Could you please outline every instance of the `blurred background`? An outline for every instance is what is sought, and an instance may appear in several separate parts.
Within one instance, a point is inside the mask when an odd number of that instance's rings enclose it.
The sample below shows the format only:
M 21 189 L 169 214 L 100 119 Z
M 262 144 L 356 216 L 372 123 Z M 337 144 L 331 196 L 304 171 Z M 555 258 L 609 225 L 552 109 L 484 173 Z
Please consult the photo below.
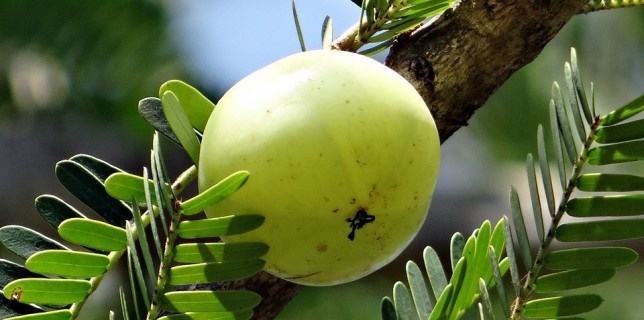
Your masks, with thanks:
M 280 58 L 300 50 L 291 13 L 290 1 L 143 1 L 139 0 L 96 2 L 62 0 L 54 2 L 31 1 L 0 1 L 0 225 L 19 224 L 31 227 L 47 235 L 55 236 L 55 231 L 41 220 L 34 207 L 34 199 L 40 194 L 55 194 L 88 213 L 57 181 L 54 174 L 55 163 L 79 153 L 91 154 L 133 173 L 139 173 L 148 163 L 152 131 L 137 114 L 137 102 L 144 97 L 157 96 L 159 86 L 169 79 L 181 79 L 195 86 L 215 101 L 240 78 Z M 304 288 L 278 319 L 378 319 L 380 298 L 391 293 L 393 282 L 404 279 L 404 264 L 409 258 L 421 263 L 420 252 L 429 244 L 442 254 L 445 262 L 449 239 L 455 231 L 467 236 L 487 218 L 494 223 L 509 212 L 508 191 L 512 184 L 519 189 L 524 208 L 528 210 L 529 197 L 525 185 L 524 162 L 527 152 L 536 153 L 536 129 L 539 122 L 547 124 L 547 110 L 552 80 L 563 85 L 563 64 L 569 57 L 570 47 L 576 47 L 585 84 L 595 83 L 598 112 L 605 113 L 640 95 L 644 86 L 644 7 L 594 13 L 575 17 L 532 63 L 515 74 L 472 118 L 469 125 L 460 130 L 443 145 L 441 174 L 427 222 L 414 243 L 392 264 L 363 280 L 328 288 Z M 587 319 L 639 319 L 644 312 L 644 290 L 640 284 L 644 282 L 644 264 L 640 263 L 622 270 L 610 283 L 580 291 L 603 291 L 604 305 Z M 297 3 L 307 49 L 320 48 L 320 28 L 325 15 L 333 17 L 336 37 L 358 20 L 359 10 L 350 0 L 302 1 Z M 105 319 L 109 310 L 119 310 L 116 291 L 123 277 L 113 271 L 99 292 L 92 297 L 81 319 Z M 187 157 L 177 148 L 169 147 L 168 158 L 175 175 L 188 165 Z M 3 251 L 2 258 L 19 261 L 15 256 Z M 632 244 L 643 255 L 642 241 Z M 383 61 L 385 53 L 374 58 Z M 632 169 L 644 172 L 641 165 Z

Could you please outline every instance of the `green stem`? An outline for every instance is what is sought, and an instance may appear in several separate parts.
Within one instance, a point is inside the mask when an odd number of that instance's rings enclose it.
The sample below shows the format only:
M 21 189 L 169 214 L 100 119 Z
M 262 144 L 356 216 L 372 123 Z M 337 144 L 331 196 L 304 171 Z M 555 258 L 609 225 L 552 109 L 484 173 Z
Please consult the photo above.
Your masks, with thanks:
M 615 9 L 635 6 L 644 5 L 644 1 L 640 0 L 627 0 L 623 1 L 607 0 L 597 2 L 591 2 L 585 5 L 581 8 L 580 13 L 587 13 L 605 10 Z
M 195 166 L 191 166 L 178 177 L 172 185 L 172 189 L 175 195 L 182 193 L 189 184 L 197 178 L 197 170 Z M 109 263 L 107 269 L 109 271 L 115 266 L 126 251 L 126 249 L 117 251 L 113 251 L 108 254 Z M 97 289 L 107 272 L 97 277 L 94 277 L 89 280 L 91 287 L 86 297 L 88 297 Z M 72 314 L 72 319 L 77 318 L 87 299 L 73 304 L 69 310 Z M 146 211 L 142 216 L 142 225 L 146 227 L 150 224 L 150 218 L 149 211 Z M 133 237 L 137 237 L 136 229 L 133 225 L 131 232 Z
M 595 133 L 599 125 L 599 117 L 597 117 L 591 126 L 590 131 L 584 144 L 580 155 L 573 167 L 573 171 L 571 176 L 561 198 L 559 205 L 555 214 L 551 221 L 551 225 L 545 238 L 540 247 L 532 267 L 527 274 L 519 295 L 512 305 L 511 320 L 518 320 L 523 310 L 523 305 L 527 300 L 533 291 L 535 282 L 542 268 L 545 257 L 549 251 L 551 244 L 555 237 L 555 232 L 566 210 L 566 206 L 575 188 L 575 182 L 587 160 L 587 154 L 590 147 L 594 140 Z

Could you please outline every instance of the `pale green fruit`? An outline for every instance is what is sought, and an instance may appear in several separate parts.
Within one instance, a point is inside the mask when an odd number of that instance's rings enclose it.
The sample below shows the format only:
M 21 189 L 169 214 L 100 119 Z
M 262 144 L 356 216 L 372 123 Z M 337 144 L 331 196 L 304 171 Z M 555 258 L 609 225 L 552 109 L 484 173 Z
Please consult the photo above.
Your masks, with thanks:
M 244 187 L 229 198 L 206 210 L 208 217 L 255 213 L 264 215 L 266 219 L 262 227 L 246 234 L 226 237 L 225 241 L 263 241 L 271 247 L 267 254 L 265 270 L 283 279 L 307 285 L 328 285 L 344 283 L 366 276 L 393 260 L 415 236 L 425 219 L 437 177 L 440 155 L 438 134 L 434 121 L 422 99 L 412 86 L 395 72 L 373 60 L 357 54 L 335 51 L 309 51 L 282 59 L 246 77 L 229 90 L 218 103 L 208 122 L 203 136 L 199 167 L 199 188 L 204 190 L 235 171 L 246 170 L 250 172 L 250 178 Z

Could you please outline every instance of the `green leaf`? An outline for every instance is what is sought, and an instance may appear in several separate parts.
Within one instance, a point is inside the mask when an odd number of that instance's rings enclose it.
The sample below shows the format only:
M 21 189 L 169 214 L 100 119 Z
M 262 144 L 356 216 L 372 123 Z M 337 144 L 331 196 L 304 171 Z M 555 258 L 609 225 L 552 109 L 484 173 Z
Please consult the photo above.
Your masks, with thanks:
M 571 68 L 570 64 L 566 61 L 564 68 L 565 74 L 565 78 L 569 100 L 570 106 L 570 111 L 572 112 L 573 122 L 575 125 L 580 141 L 584 141 L 586 138 L 586 134 L 585 129 L 581 115 L 578 99 L 573 82 Z
M 570 216 L 579 217 L 617 216 L 631 216 L 644 214 L 644 194 L 630 194 L 628 195 L 600 196 L 590 197 L 581 197 L 570 200 L 566 205 L 567 212 Z
M 38 252 L 45 250 L 54 250 L 58 249 L 65 250 L 70 250 L 56 241 L 45 236 L 31 229 L 25 227 L 13 225 L 1 227 L 0 230 L 0 242 L 9 250 L 21 258 L 26 259 L 30 256 Z
M 426 269 L 428 275 L 428 279 L 434 295 L 434 296 L 437 301 L 441 294 L 445 289 L 448 283 L 447 282 L 446 276 L 439 257 L 435 250 L 431 247 L 427 246 L 423 252 L 423 258 Z
M 155 268 L 151 252 L 150 246 L 148 242 L 146 233 L 146 229 L 143 225 L 142 220 L 141 213 L 138 205 L 135 204 L 133 212 L 133 220 L 137 237 L 138 239 L 141 255 L 145 264 L 144 266 L 147 273 L 148 279 L 153 279 L 156 277 Z M 136 199 L 133 198 L 131 203 L 136 203 Z
M 128 245 L 127 247 L 128 263 L 128 271 L 132 274 L 130 277 L 131 282 L 132 294 L 141 297 L 146 308 L 149 312 L 152 292 L 147 290 L 147 286 L 146 279 L 143 274 L 143 268 L 140 263 L 139 254 L 135 243 L 132 225 L 129 221 L 126 224 L 126 233 Z M 136 278 L 136 285 L 138 285 L 138 290 L 136 290 L 135 283 L 131 280 L 134 275 Z
M 575 183 L 577 188 L 582 191 L 595 192 L 605 192 L 628 191 L 644 191 L 644 177 L 631 175 L 600 173 L 591 173 L 579 176 Z
M 577 58 L 575 49 L 571 47 L 571 62 L 570 60 L 572 74 L 572 78 L 576 95 L 582 110 L 583 110 L 586 122 L 590 125 L 593 121 L 594 115 L 589 106 L 583 85 L 577 62 Z
M 567 316 L 574 315 L 590 311 L 598 307 L 604 301 L 600 296 L 593 294 L 584 294 L 582 295 L 575 295 L 559 297 L 553 297 L 533 300 L 526 303 L 523 310 L 523 316 L 530 318 L 545 318 Z
M 511 275 L 513 287 L 516 295 L 519 296 L 521 290 L 519 286 L 520 278 L 518 269 L 517 260 L 514 250 L 514 245 L 510 223 L 507 217 L 503 215 L 503 225 L 504 237 L 506 245 L 506 253 L 509 263 L 509 267 Z
M 495 319 L 494 312 L 490 298 L 485 281 L 481 278 L 479 278 L 479 294 L 481 302 L 485 311 L 484 315 L 484 319 Z
M 8 318 L 14 320 L 69 320 L 73 319 L 72 313 L 68 310 L 54 310 L 56 311 L 51 311 L 34 314 L 26 315 L 16 317 Z
M 489 251 L 490 262 L 492 266 L 494 283 L 497 290 L 499 302 L 500 302 L 505 318 L 509 318 L 510 316 L 509 309 L 510 311 L 510 306 L 507 300 L 504 285 L 502 278 L 502 275 L 494 247 L 490 246 Z
M 418 320 L 418 315 L 415 309 L 410 292 L 407 288 L 402 282 L 399 281 L 394 284 L 393 289 L 393 295 L 397 318 L 401 320 Z
M 64 221 L 71 218 L 86 218 L 84 215 L 62 200 L 52 195 L 41 195 L 35 199 L 35 205 L 37 210 L 43 219 L 51 225 L 56 228 Z
M 199 290 L 195 291 L 177 291 L 165 293 L 162 298 L 161 305 L 163 309 L 172 312 L 210 312 L 233 311 L 238 311 L 251 309 L 258 305 L 261 300 L 261 296 L 254 292 L 238 290 L 222 291 L 204 291 Z
M 530 246 L 523 216 L 521 209 L 520 202 L 516 189 L 512 186 L 510 194 L 510 201 L 513 220 L 518 242 L 521 255 L 523 259 L 524 267 L 529 270 L 532 266 L 532 260 L 531 255 Z
M 140 101 L 138 106 L 139 112 L 144 119 L 156 130 L 178 145 L 182 145 L 174 132 L 173 132 L 171 127 L 167 120 L 163 110 L 162 104 L 160 99 L 153 97 L 149 97 Z
M 234 261 L 253 260 L 261 257 L 268 252 L 269 248 L 265 243 L 257 242 L 239 242 L 237 243 L 186 243 L 175 246 L 174 251 L 174 260 L 178 262 L 185 263 L 215 262 Z
M 232 312 L 190 312 L 182 314 L 177 314 L 165 316 L 158 319 L 159 320 L 246 320 L 251 318 L 253 314 L 253 310 L 242 310 L 244 311 Z
M 528 180 L 528 184 L 535 223 L 535 224 L 540 242 L 543 242 L 544 236 L 544 228 L 541 205 L 540 201 L 540 197 L 536 180 L 536 176 L 532 154 L 529 153 L 526 160 L 526 168 Z M 544 181 L 547 179 L 543 176 Z M 552 190 L 552 186 L 550 183 L 550 187 Z
M 27 269 L 23 266 L 7 260 L 0 259 L 0 287 L 4 287 L 9 283 L 17 279 L 24 278 L 34 278 L 43 277 L 42 275 L 32 272 Z
M 332 19 L 328 16 L 326 16 L 323 22 L 322 30 L 321 34 L 322 48 L 325 49 L 330 49 L 331 45 L 333 41 L 333 24 Z
M 208 207 L 217 203 L 233 194 L 243 186 L 248 179 L 249 175 L 248 171 L 238 171 L 223 179 L 213 186 L 202 192 L 198 195 L 188 200 L 181 203 L 182 214 L 189 215 L 195 214 L 202 211 Z
M 241 279 L 251 276 L 260 271 L 266 262 L 259 260 L 241 261 L 233 261 L 218 263 L 204 263 L 185 265 L 172 267 L 169 274 L 170 278 L 168 282 L 172 285 L 181 285 L 217 282 Z
M 415 5 L 411 6 L 406 9 L 400 10 L 391 14 L 392 18 L 408 17 L 412 17 L 416 18 L 425 17 L 425 18 L 439 13 L 449 8 L 451 2 L 454 2 L 450 0 L 451 1 L 422 1 Z
M 644 119 L 640 119 L 638 120 L 632 121 L 625 123 L 612 126 L 605 127 L 601 127 L 596 131 L 595 136 L 595 141 L 601 143 L 612 143 L 621 142 L 638 139 L 644 138 Z
M 427 319 L 433 307 L 433 304 L 429 296 L 428 288 L 421 271 L 417 264 L 412 261 L 408 261 L 406 265 L 406 272 L 410 290 L 419 319 Z
M 644 111 L 644 95 L 640 95 L 640 96 L 618 109 L 609 113 L 601 118 L 600 125 L 605 126 L 614 125 L 627 119 L 640 113 Z
M 632 264 L 637 260 L 638 256 L 637 252 L 629 248 L 623 247 L 592 247 L 588 248 L 580 248 L 560 250 L 551 252 L 546 255 L 544 261 L 544 266 L 549 269 L 554 270 L 579 269 L 607 269 L 624 267 Z
M 84 154 L 79 154 L 68 159 L 75 162 L 82 166 L 90 172 L 101 181 L 103 182 L 112 174 L 118 172 L 122 172 L 122 170 L 102 160 L 92 156 Z
M 438 300 L 430 316 L 429 320 L 447 319 L 446 310 L 447 312 L 448 305 L 452 298 L 454 291 L 452 283 L 449 283 L 445 289 Z
M 184 221 L 179 224 L 178 231 L 179 236 L 185 239 L 191 239 L 209 237 L 214 237 L 244 233 L 259 227 L 263 224 L 265 218 L 260 215 L 233 215 L 224 217 Z
M 549 293 L 580 288 L 605 282 L 611 279 L 615 275 L 616 271 L 615 269 L 580 269 L 576 270 L 569 270 L 545 275 L 538 277 L 535 283 L 534 291 L 538 293 Z
M 182 146 L 186 151 L 195 165 L 198 165 L 199 159 L 200 144 L 196 134 L 184 111 L 184 109 L 177 97 L 172 91 L 165 91 L 161 97 L 162 104 L 164 113 L 172 129 L 176 135 Z
M 291 0 L 292 12 L 293 17 L 299 42 L 301 49 L 302 53 L 306 51 L 305 42 L 303 36 L 299 19 L 295 3 L 295 0 Z
M 184 110 L 186 116 L 190 122 L 191 126 L 203 133 L 207 122 L 211 114 L 215 108 L 215 104 L 205 97 L 203 94 L 193 87 L 180 80 L 171 80 L 160 86 L 159 96 L 162 97 L 166 91 L 170 91 L 174 93 Z
M 25 265 L 29 270 L 36 273 L 54 275 L 69 278 L 88 278 L 101 275 L 106 272 L 110 261 L 107 256 L 99 254 L 82 252 L 78 252 L 66 250 L 49 250 L 42 251 L 31 256 L 26 260 Z
M 452 235 L 450 243 L 450 258 L 452 270 L 454 270 L 458 262 L 462 256 L 465 244 L 464 236 L 458 232 Z
M 450 282 L 453 286 L 453 295 L 449 303 L 446 307 L 445 311 L 449 314 L 453 316 L 458 310 L 455 305 L 458 298 L 462 291 L 463 283 L 467 274 L 467 270 L 469 267 L 469 260 L 464 256 L 457 264 L 453 272 Z M 472 241 L 468 243 L 473 243 Z
M 644 219 L 620 219 L 618 220 L 610 220 L 592 221 L 571 223 L 560 225 L 556 230 L 556 239 L 563 242 L 588 241 L 598 241 L 621 240 L 644 237 Z
M 549 161 L 546 150 L 545 139 L 543 131 L 543 127 L 539 124 L 537 138 L 539 162 L 544 190 L 544 194 L 545 193 L 549 211 L 551 216 L 554 216 L 555 212 L 555 202 L 551 176 L 550 173 Z M 539 216 L 542 214 L 539 212 Z
M 105 188 L 108 194 L 117 199 L 125 201 L 130 201 L 134 198 L 141 200 L 146 198 L 144 186 L 144 179 L 140 176 L 127 173 L 115 173 L 108 178 L 105 182 Z M 154 191 L 154 181 L 149 179 L 148 180 L 148 184 L 152 193 L 151 196 L 157 197 Z M 166 184 L 165 186 L 168 193 L 172 192 L 170 186 Z
M 641 160 L 644 160 L 644 140 L 635 140 L 637 141 L 632 141 L 596 147 L 588 151 L 588 163 L 595 165 L 604 165 L 609 164 L 629 162 Z
M 109 223 L 116 226 L 123 227 L 126 221 L 132 218 L 130 209 L 120 201 L 110 196 L 105 190 L 103 183 L 89 171 L 76 162 L 66 160 L 57 162 L 55 172 L 60 182 L 73 194 L 84 203 L 92 209 Z
M 53 305 L 65 305 L 79 302 L 85 299 L 89 292 L 91 285 L 89 281 L 72 279 L 40 279 L 27 278 L 23 279 L 19 279 L 8 284 L 4 288 L 4 296 L 8 299 L 15 300 L 24 303 L 31 303 Z
M 573 164 L 577 161 L 577 149 L 574 140 L 563 100 L 559 86 L 557 82 L 554 82 L 552 88 L 552 96 L 554 103 L 559 131 L 561 134 L 562 139 L 564 143 L 563 144 L 569 159 L 570 163 Z
M 562 137 L 559 128 L 557 116 L 555 107 L 554 100 L 550 100 L 549 111 L 550 122 L 551 130 L 551 139 L 553 144 L 559 177 L 560 182 L 562 190 L 566 188 L 567 181 L 566 177 L 565 168 L 565 164 L 563 158 L 563 154 Z
M 394 38 L 392 38 L 388 40 L 380 43 L 379 44 L 357 52 L 359 53 L 357 54 L 363 54 L 361 55 L 369 56 L 374 55 L 388 48 L 393 44 L 394 40 Z
M 381 302 L 381 314 L 382 320 L 398 320 L 395 309 L 393 303 L 389 297 L 384 297 Z
M 125 249 L 127 245 L 126 231 L 125 230 L 103 222 L 89 219 L 77 218 L 73 218 L 65 221 L 59 226 L 58 231 L 62 238 L 70 242 L 87 247 L 104 251 L 119 251 Z

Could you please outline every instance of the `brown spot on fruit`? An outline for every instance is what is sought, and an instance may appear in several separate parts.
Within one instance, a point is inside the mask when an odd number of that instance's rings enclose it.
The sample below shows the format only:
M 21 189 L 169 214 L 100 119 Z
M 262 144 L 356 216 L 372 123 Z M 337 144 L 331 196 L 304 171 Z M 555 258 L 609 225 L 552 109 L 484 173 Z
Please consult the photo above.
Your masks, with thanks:
M 317 249 L 318 252 L 322 253 L 327 251 L 328 245 L 323 243 L 319 243 L 321 244 L 318 244 Z

